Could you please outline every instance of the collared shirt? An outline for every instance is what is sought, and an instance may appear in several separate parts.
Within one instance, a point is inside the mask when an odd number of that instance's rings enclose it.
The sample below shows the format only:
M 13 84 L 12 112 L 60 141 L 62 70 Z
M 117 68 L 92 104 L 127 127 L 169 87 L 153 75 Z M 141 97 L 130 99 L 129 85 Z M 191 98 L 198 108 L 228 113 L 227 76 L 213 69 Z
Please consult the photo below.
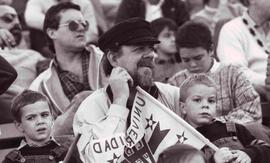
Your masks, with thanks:
M 27 143 L 25 139 L 22 140 L 18 148 L 17 149 L 19 150 L 25 147 L 25 146 L 34 147 L 43 147 L 48 145 L 52 143 L 57 145 L 60 146 L 60 144 L 52 137 L 51 136 L 50 140 L 49 140 L 43 144 L 42 145 L 38 145 L 29 143 Z
M 248 122 L 253 122 L 261 119 L 261 113 L 260 98 L 258 94 L 253 87 L 250 82 L 246 77 L 238 66 L 229 65 L 221 64 L 215 61 L 213 65 L 207 74 L 214 79 L 217 85 L 217 109 L 216 114 L 218 119 L 224 122 L 231 121 L 242 124 Z M 180 87 L 184 80 L 192 74 L 188 70 L 184 70 L 179 72 L 169 79 L 169 83 L 175 86 Z
M 84 51 L 81 56 L 81 62 L 83 77 L 83 83 L 81 82 L 80 81 L 79 77 L 73 73 L 69 71 L 62 70 L 58 64 L 56 59 L 54 60 L 54 64 L 56 67 L 57 72 L 62 86 L 65 94 L 68 98 L 71 101 L 74 96 L 82 91 L 88 90 L 92 90 L 91 89 L 89 85 L 88 77 L 89 61 L 89 56 L 87 53 L 87 51 Z

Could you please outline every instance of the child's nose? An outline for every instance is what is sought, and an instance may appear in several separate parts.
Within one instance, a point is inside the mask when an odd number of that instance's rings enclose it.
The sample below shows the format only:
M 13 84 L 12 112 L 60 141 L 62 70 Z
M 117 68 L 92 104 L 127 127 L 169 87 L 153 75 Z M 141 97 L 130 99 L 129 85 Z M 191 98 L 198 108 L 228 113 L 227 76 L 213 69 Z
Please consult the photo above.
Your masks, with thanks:
M 44 123 L 44 119 L 40 116 L 37 117 L 37 122 L 36 120 L 37 124 L 41 124 Z
M 209 106 L 208 101 L 204 100 L 202 102 L 202 108 L 205 109 L 209 109 Z

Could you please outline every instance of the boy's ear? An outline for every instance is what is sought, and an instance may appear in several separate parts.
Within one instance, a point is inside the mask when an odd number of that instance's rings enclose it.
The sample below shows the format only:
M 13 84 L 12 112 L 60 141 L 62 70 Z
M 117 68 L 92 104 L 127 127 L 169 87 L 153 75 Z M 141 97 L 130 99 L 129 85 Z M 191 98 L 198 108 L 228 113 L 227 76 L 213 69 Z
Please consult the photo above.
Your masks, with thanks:
M 22 123 L 15 120 L 14 123 L 15 123 L 15 127 L 21 132 L 22 132 L 23 134 L 24 130 L 22 126 Z
M 181 110 L 181 113 L 184 115 L 186 115 L 186 110 L 185 103 L 180 101 L 179 102 L 179 106 Z

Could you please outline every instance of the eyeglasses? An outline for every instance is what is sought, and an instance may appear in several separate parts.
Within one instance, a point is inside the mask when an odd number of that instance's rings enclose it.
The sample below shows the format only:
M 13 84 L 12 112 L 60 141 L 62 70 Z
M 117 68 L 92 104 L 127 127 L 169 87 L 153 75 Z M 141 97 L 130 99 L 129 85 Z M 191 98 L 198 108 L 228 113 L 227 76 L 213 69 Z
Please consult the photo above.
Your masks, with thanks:
M 80 25 L 83 26 L 84 30 L 87 31 L 89 27 L 89 22 L 87 20 L 82 22 L 83 21 L 74 20 L 72 20 L 68 22 L 63 24 L 60 24 L 59 27 L 68 26 L 69 30 L 73 32 L 78 30 Z
M 5 23 L 9 23 L 13 22 L 13 20 L 18 16 L 16 14 L 12 14 L 8 13 L 3 15 L 0 17 L 1 21 L 2 19 Z

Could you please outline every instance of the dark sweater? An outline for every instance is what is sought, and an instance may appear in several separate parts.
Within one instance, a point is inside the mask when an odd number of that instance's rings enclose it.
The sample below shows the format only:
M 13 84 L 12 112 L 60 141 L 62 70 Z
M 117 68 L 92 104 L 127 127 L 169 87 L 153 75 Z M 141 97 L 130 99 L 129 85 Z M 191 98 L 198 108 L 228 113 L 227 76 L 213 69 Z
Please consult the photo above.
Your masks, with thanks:
M 239 140 L 243 146 L 244 148 L 239 150 L 241 150 L 249 155 L 252 161 L 252 163 L 269 163 L 270 157 L 270 148 L 269 144 L 257 139 L 243 126 L 239 124 L 235 124 L 236 131 L 235 135 Z M 232 133 L 228 132 L 227 129 L 226 124 L 219 121 L 215 121 L 211 124 L 200 127 L 197 128 L 197 132 L 198 131 L 208 139 L 212 142 L 219 147 L 215 142 L 216 140 L 227 137 L 231 137 Z
M 14 150 L 12 151 L 8 154 L 7 155 L 2 163 L 17 163 L 19 162 L 27 156 L 39 156 L 44 155 L 49 157 L 47 158 L 52 158 L 52 155 L 56 162 L 63 161 L 65 157 L 68 150 L 66 147 L 60 146 L 53 141 L 51 141 L 51 142 L 44 146 L 40 147 L 35 147 L 27 145 L 24 146 L 18 150 Z M 75 158 L 73 157 L 72 156 L 68 163 L 76 163 Z

